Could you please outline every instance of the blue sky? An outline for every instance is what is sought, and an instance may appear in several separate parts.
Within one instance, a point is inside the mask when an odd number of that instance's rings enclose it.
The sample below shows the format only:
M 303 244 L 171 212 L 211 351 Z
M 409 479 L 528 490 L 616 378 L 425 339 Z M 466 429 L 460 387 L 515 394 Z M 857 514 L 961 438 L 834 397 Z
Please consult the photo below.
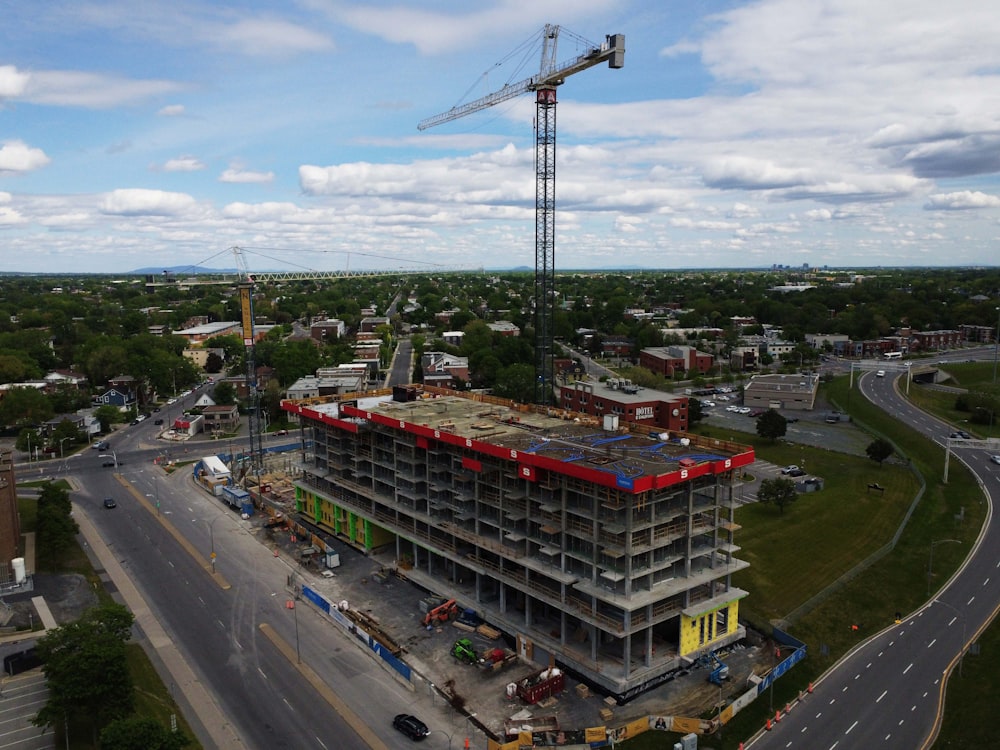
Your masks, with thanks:
M 231 246 L 245 247 L 251 270 L 533 266 L 534 262 L 534 103 L 531 94 L 421 133 L 417 122 L 538 72 L 541 47 L 529 45 L 546 23 L 561 25 L 558 60 L 577 55 L 573 34 L 598 42 L 612 32 L 626 35 L 625 68 L 595 67 L 571 77 L 558 90 L 556 268 L 706 268 L 796 266 L 996 265 L 1000 216 L 1000 13 L 980 0 L 811 0 L 714 1 L 580 0 L 375 1 L 301 0 L 240 2 L 87 0 L 3 1 L 0 29 L 0 272 L 122 272 L 141 267 L 188 265 L 232 267 Z

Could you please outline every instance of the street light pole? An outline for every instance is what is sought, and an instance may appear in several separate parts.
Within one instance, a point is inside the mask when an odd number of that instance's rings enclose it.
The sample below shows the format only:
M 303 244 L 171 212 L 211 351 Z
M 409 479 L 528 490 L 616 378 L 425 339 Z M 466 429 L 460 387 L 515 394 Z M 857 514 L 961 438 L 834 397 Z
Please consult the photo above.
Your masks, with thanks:
M 216 555 L 214 541 L 214 523 L 224 517 L 223 515 L 218 515 L 209 523 L 211 552 L 210 553 L 210 559 L 213 576 L 216 571 Z
M 60 439 L 60 459 L 63 459 L 64 457 L 63 447 L 66 440 L 71 439 L 70 437 L 64 437 Z
M 953 539 L 944 539 L 931 542 L 928 566 L 927 575 L 927 596 L 930 597 L 932 574 L 932 567 L 934 547 L 939 544 L 951 542 L 952 543 L 962 543 L 961 540 Z

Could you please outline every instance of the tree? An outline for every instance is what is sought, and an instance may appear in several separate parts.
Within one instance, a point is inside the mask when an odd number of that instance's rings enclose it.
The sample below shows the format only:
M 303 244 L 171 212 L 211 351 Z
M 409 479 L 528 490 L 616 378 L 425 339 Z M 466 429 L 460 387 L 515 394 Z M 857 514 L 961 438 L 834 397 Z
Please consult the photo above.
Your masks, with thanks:
M 216 384 L 212 396 L 213 400 L 219 405 L 232 405 L 236 403 L 236 389 L 234 385 L 227 381 L 223 381 Z
M 20 430 L 15 442 L 15 448 L 22 451 L 29 452 L 29 454 L 35 454 L 41 447 L 42 438 L 36 429 L 24 427 Z
M 532 403 L 534 399 L 535 383 L 535 373 L 533 365 L 521 364 L 514 364 L 499 370 L 494 391 L 495 395 L 522 403 Z
M 757 493 L 758 501 L 764 504 L 774 504 L 779 508 L 779 512 L 783 514 L 785 507 L 799 499 L 793 480 L 782 478 L 763 479 Z
M 705 412 L 701 400 L 696 398 L 690 398 L 688 402 L 688 423 L 689 427 L 698 424 L 704 418 Z
M 773 441 L 785 436 L 787 429 L 787 420 L 783 416 L 773 409 L 768 409 L 757 418 L 756 425 L 756 432 L 762 438 Z
M 171 731 L 151 717 L 134 716 L 126 718 L 114 720 L 105 727 L 100 735 L 100 746 L 102 750 L 179 750 L 191 744 L 190 738 L 180 731 Z
M 34 388 L 16 387 L 7 391 L 4 397 L 0 402 L 0 423 L 19 427 L 35 425 L 45 421 L 53 416 L 52 406 L 45 395 Z
M 878 463 L 881 469 L 882 462 L 893 454 L 894 450 L 892 445 L 886 440 L 882 438 L 877 438 L 866 447 L 866 453 L 870 459 Z
M 37 642 L 38 655 L 42 661 L 49 691 L 48 700 L 32 721 L 36 726 L 49 727 L 69 719 L 90 720 L 95 741 L 99 730 L 111 720 L 126 717 L 134 710 L 134 692 L 125 652 L 125 643 L 129 637 L 134 616 L 122 605 L 110 603 L 89 610 L 77 621 L 52 630 Z
M 124 417 L 122 412 L 115 406 L 108 404 L 104 404 L 96 409 L 94 414 L 100 423 L 102 432 L 109 432 L 113 424 L 124 422 Z
M 46 482 L 39 493 L 37 505 L 36 533 L 38 554 L 47 567 L 52 567 L 71 546 L 80 529 L 71 516 L 72 507 L 67 488 Z
M 221 372 L 224 365 L 224 359 L 217 353 L 212 351 L 207 355 L 204 368 L 206 372 L 215 374 Z

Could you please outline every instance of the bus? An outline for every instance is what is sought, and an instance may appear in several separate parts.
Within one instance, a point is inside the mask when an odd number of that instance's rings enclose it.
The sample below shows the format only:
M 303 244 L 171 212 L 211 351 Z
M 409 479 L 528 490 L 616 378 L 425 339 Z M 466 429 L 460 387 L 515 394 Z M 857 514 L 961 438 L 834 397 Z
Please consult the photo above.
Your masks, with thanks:
M 888 352 L 884 353 L 884 357 L 888 360 L 895 359 L 902 359 L 902 352 L 894 351 L 896 352 Z

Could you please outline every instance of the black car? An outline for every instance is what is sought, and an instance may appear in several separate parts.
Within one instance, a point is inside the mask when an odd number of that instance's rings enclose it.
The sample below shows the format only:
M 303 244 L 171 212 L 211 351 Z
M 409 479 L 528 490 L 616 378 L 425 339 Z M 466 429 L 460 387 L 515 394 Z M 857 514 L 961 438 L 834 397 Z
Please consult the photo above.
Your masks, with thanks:
M 393 722 L 393 727 L 414 741 L 421 741 L 430 733 L 426 724 L 414 716 L 407 714 L 399 714 L 394 717 Z
M 109 509 L 116 508 L 116 501 L 111 497 L 105 497 L 103 503 L 104 508 Z
M 160 426 L 159 425 L 164 425 L 164 420 L 161 418 L 157 418 L 159 419 L 154 420 L 154 425 Z
M 796 468 L 787 472 L 787 475 L 791 477 L 798 477 L 803 476 L 807 473 L 800 468 Z
M 103 461 L 102 466 L 106 468 L 110 468 L 115 467 L 124 462 L 119 462 L 117 463 L 113 460 Z

